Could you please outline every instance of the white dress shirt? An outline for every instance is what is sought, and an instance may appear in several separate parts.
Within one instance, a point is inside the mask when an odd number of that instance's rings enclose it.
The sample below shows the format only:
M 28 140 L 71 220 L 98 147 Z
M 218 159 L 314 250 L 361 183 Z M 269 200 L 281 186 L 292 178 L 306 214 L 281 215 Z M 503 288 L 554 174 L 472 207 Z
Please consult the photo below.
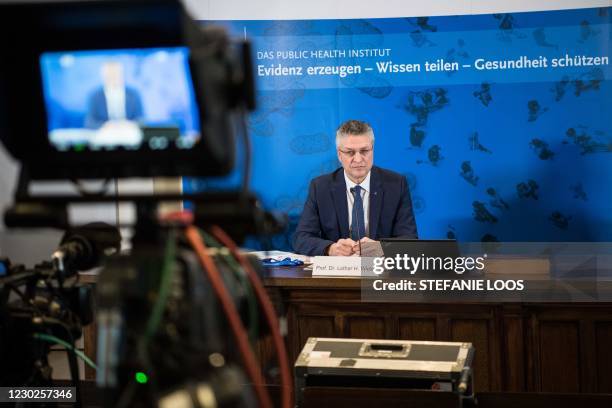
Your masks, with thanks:
M 107 106 L 108 120 L 121 120 L 126 118 L 126 104 L 125 87 L 105 87 L 104 90 Z
M 362 189 L 361 192 L 362 200 L 363 204 L 365 229 L 366 236 L 370 235 L 369 234 L 369 208 L 370 186 L 370 178 L 371 170 L 367 175 L 365 179 L 359 184 Z M 350 190 L 356 186 L 357 184 L 350 180 L 345 171 L 344 174 L 346 185 L 347 200 L 348 206 L 348 220 L 349 230 L 352 223 L 352 213 L 354 201 L 354 197 Z

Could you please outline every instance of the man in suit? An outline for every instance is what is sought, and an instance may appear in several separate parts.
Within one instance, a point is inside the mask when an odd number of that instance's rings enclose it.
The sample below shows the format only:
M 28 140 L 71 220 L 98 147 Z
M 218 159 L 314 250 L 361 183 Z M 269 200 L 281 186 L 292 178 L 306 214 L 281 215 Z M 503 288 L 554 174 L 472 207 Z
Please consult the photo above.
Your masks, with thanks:
M 101 71 L 103 82 L 103 86 L 93 92 L 89 99 L 87 115 L 85 119 L 85 127 L 92 129 L 97 129 L 101 127 L 108 121 L 137 121 L 143 117 L 143 108 L 139 92 L 135 89 L 125 85 L 123 71 L 123 67 L 119 62 L 106 62 L 102 67 Z
M 294 237 L 294 250 L 298 253 L 313 256 L 318 255 L 349 256 L 359 252 L 359 241 L 375 240 L 392 237 L 417 238 L 417 229 L 406 178 L 394 172 L 373 166 L 374 144 L 373 130 L 367 123 L 355 120 L 349 120 L 341 125 L 336 132 L 337 155 L 342 167 L 332 173 L 318 177 L 311 181 L 307 200 Z

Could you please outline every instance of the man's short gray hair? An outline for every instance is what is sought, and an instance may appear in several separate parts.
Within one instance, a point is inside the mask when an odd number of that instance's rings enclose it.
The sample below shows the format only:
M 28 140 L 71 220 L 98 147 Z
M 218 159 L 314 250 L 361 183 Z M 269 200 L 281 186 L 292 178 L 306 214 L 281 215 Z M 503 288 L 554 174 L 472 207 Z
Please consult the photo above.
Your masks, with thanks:
M 360 135 L 365 135 L 369 136 L 373 146 L 375 141 L 373 130 L 371 126 L 367 123 L 362 121 L 356 120 L 348 120 L 339 126 L 336 132 L 336 147 L 339 148 L 340 146 L 340 139 L 345 137 L 349 135 L 359 136 Z

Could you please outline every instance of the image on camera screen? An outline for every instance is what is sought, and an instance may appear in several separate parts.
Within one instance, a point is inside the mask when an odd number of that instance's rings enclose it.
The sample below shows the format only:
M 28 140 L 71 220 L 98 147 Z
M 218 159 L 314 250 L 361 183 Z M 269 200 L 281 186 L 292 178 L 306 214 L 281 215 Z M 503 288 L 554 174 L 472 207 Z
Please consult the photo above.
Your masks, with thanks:
M 40 63 L 47 120 L 49 143 L 59 151 L 77 151 L 114 150 L 120 148 L 131 150 L 191 149 L 200 139 L 200 126 L 197 106 L 188 61 L 188 49 L 184 47 L 159 48 L 49 52 L 40 55 Z

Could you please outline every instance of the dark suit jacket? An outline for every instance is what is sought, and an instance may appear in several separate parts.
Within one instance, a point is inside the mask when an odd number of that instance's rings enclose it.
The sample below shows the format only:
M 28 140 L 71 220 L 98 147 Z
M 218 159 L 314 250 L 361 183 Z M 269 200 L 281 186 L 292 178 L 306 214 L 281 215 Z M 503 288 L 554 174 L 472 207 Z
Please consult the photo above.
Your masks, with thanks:
M 100 87 L 99 89 L 93 92 L 89 100 L 87 115 L 85 121 L 85 127 L 93 129 L 98 129 L 109 119 L 108 115 L 106 98 L 103 87 Z M 126 119 L 131 120 L 141 119 L 143 115 L 143 111 L 142 104 L 139 92 L 135 89 L 130 87 L 125 87 L 125 106 Z
M 311 256 L 324 254 L 325 248 L 340 239 L 349 237 L 348 210 L 346 187 L 343 169 L 339 168 L 335 172 L 318 177 L 311 181 L 307 200 L 294 237 L 294 248 L 295 252 Z M 374 240 L 393 237 L 417 238 L 417 230 L 410 195 L 405 177 L 397 173 L 374 166 L 371 170 L 369 202 L 369 237 Z

